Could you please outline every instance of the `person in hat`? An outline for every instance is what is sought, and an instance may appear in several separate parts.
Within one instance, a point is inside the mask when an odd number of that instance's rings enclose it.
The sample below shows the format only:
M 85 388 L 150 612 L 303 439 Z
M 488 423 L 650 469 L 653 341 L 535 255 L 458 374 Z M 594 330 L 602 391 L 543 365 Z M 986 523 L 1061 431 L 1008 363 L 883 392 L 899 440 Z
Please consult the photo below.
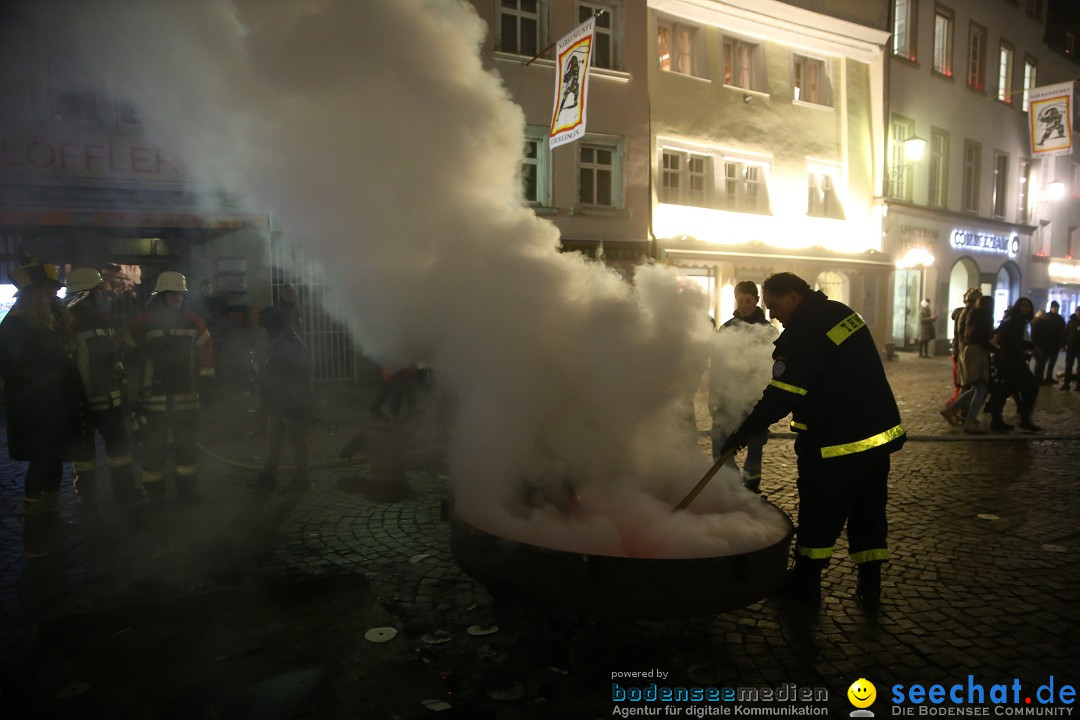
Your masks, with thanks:
M 64 301 L 72 316 L 72 340 L 78 368 L 88 405 L 88 423 L 80 452 L 74 463 L 76 491 L 82 508 L 90 512 L 96 508 L 97 486 L 95 435 L 100 434 L 104 442 L 114 500 L 121 506 L 132 511 L 138 508 L 142 492 L 136 485 L 124 404 L 125 370 L 119 355 L 119 345 L 111 324 L 102 309 L 105 282 L 99 270 L 83 266 L 67 274 L 67 294 Z
M 57 266 L 28 258 L 9 275 L 17 290 L 17 301 L 0 324 L 0 377 L 3 381 L 7 420 L 8 449 L 11 460 L 28 461 L 24 482 L 24 532 L 29 553 L 36 552 L 35 545 L 48 539 L 59 526 L 59 494 L 64 462 L 72 459 L 79 443 L 83 418 L 83 394 L 76 366 L 67 344 L 71 323 L 70 315 L 55 295 L 62 286 Z
M 199 503 L 197 468 L 197 434 L 200 403 L 199 380 L 214 375 L 212 341 L 204 321 L 196 313 L 182 309 L 187 291 L 186 276 L 176 271 L 164 271 L 158 276 L 147 311 L 135 318 L 124 339 L 124 345 L 134 357 L 139 383 L 137 402 L 143 440 L 142 479 L 144 490 L 152 506 L 160 506 L 165 495 L 164 479 L 169 435 L 173 438 L 177 497 L 183 504 Z

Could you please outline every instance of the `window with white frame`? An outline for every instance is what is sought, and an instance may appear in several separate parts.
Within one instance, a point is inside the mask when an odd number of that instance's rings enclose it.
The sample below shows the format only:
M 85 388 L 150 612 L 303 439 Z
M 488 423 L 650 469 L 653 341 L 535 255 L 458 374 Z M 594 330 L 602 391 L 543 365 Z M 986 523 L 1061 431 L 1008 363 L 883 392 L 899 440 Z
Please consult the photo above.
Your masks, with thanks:
M 1005 153 L 996 152 L 994 160 L 994 179 L 992 207 L 992 216 L 1001 220 L 1005 217 L 1007 200 L 1008 174 L 1008 157 Z
M 928 197 L 929 204 L 934 207 L 943 208 L 947 207 L 948 169 L 949 139 L 949 133 L 936 128 L 932 130 L 930 146 L 930 157 Z
M 617 208 L 622 206 L 622 160 L 623 146 L 619 140 L 586 135 L 580 142 L 578 160 L 579 192 L 578 199 L 582 207 Z
M 1003 41 L 999 47 L 998 78 L 997 100 L 1012 105 L 1013 71 L 1013 48 L 1007 43 Z
M 1027 57 L 1024 64 L 1023 88 L 1022 103 L 1022 110 L 1028 113 L 1030 105 L 1030 92 L 1036 87 L 1037 79 L 1037 63 L 1034 59 Z
M 953 12 L 939 5 L 935 12 L 934 39 L 933 71 L 947 77 L 952 77 L 953 73 Z
M 969 38 L 967 80 L 967 86 L 982 92 L 985 88 L 986 29 L 972 22 L 969 31 Z
M 979 201 L 981 158 L 981 144 L 969 140 L 965 140 L 963 159 L 963 180 L 962 211 L 977 213 L 979 209 Z
M 794 83 L 794 99 L 798 101 L 821 105 L 831 105 L 831 89 L 824 60 L 798 55 L 793 55 Z
M 893 22 L 893 54 L 914 61 L 916 58 L 915 36 L 916 32 L 915 20 L 917 0 L 895 0 Z
M 533 56 L 546 46 L 547 0 L 500 0 L 498 50 L 505 52 Z
M 1040 220 L 1035 232 L 1032 236 L 1032 251 L 1035 256 L 1040 257 L 1047 257 L 1050 255 L 1052 244 L 1053 227 L 1051 221 L 1045 220 Z
M 596 16 L 594 40 L 590 66 L 609 69 L 618 69 L 620 65 L 619 53 L 620 49 L 621 16 L 618 15 L 619 5 L 607 2 L 592 2 L 578 1 L 578 22 L 584 22 L 592 16 Z
M 526 137 L 521 172 L 524 199 L 531 206 L 547 207 L 551 205 L 550 158 L 550 151 L 547 134 L 537 129 L 530 129 Z
M 1030 160 L 1021 160 L 1019 169 L 1018 180 L 1018 221 L 1026 224 L 1029 220 L 1030 208 L 1030 194 L 1031 190 L 1032 164 Z
M 915 136 L 915 128 L 914 121 L 907 118 L 896 116 L 892 119 L 890 126 L 890 153 L 889 196 L 896 199 L 912 202 L 914 178 L 914 163 L 908 160 L 906 146 L 906 141 Z
M 711 156 L 687 152 L 675 149 L 664 148 L 661 152 L 661 167 L 660 202 L 703 207 L 707 205 L 709 176 L 711 172 Z
M 688 75 L 697 75 L 696 45 L 697 35 L 697 27 L 660 19 L 658 23 L 657 46 L 660 66 L 662 70 Z
M 764 61 L 762 48 L 759 44 L 732 37 L 725 37 L 723 41 L 724 67 L 724 84 L 748 90 L 764 91 Z
M 844 219 L 843 209 L 836 192 L 836 170 L 831 168 L 823 168 L 811 166 L 808 170 L 808 195 L 807 214 L 816 217 Z
M 762 163 L 756 163 L 737 158 L 724 158 L 723 163 L 723 184 L 719 199 L 721 207 L 726 210 L 753 213 L 767 213 L 769 209 L 766 181 L 766 166 Z

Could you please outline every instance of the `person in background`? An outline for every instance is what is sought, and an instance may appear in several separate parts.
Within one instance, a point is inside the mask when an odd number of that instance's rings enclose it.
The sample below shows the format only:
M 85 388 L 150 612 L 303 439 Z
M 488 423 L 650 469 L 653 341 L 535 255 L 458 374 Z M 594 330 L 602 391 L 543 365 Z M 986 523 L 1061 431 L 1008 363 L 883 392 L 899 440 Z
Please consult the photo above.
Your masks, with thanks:
M 315 403 L 306 345 L 289 323 L 286 311 L 278 307 L 269 307 L 260 314 L 259 323 L 268 333 L 268 343 L 260 375 L 260 389 L 263 411 L 268 417 L 264 465 L 253 484 L 253 490 L 270 491 L 276 487 L 276 479 L 283 443 L 287 438 L 293 449 L 295 468 L 289 490 L 302 491 L 309 487 L 306 430 Z
M 280 286 L 278 298 L 275 306 L 281 309 L 285 314 L 286 322 L 295 334 L 302 338 L 304 334 L 303 320 L 298 305 L 298 296 L 296 288 L 291 283 L 286 283 Z
M 377 394 L 369 410 L 373 419 L 381 419 L 387 416 L 383 411 L 383 406 L 389 403 L 389 420 L 405 419 L 409 414 L 415 411 L 415 385 L 417 373 L 416 365 L 400 366 L 402 367 L 385 365 L 380 367 L 379 387 Z
M 989 296 L 979 296 L 976 308 L 965 310 L 964 331 L 965 335 L 960 358 L 960 376 L 964 390 L 956 400 L 940 412 L 951 425 L 962 425 L 966 434 L 985 434 L 987 430 L 979 424 L 977 418 L 989 391 L 991 375 L 991 343 L 993 332 L 993 298 Z
M 919 349 L 919 356 L 922 358 L 930 358 L 929 343 L 936 338 L 936 333 L 935 324 L 937 319 L 931 308 L 931 301 L 926 297 L 921 304 L 919 314 L 919 322 L 920 322 L 918 335 Z
M 1073 367 L 1080 353 L 1080 306 L 1070 316 L 1067 324 L 1065 336 L 1065 365 L 1064 378 L 1060 390 L 1068 391 L 1073 380 Z M 1080 391 L 1080 381 L 1078 379 L 1075 390 Z
M 120 359 L 118 342 L 108 317 L 103 311 L 102 304 L 105 283 L 100 273 L 94 268 L 76 268 L 68 274 L 65 302 L 71 314 L 75 357 L 88 405 L 88 421 L 83 444 L 74 465 L 76 490 L 82 507 L 91 512 L 96 507 L 97 485 L 95 435 L 100 434 L 104 441 L 110 480 L 114 499 L 118 505 L 132 512 L 138 510 L 141 492 L 136 483 L 124 405 L 124 393 L 127 381 L 124 366 Z
M 42 554 L 60 526 L 59 501 L 64 462 L 74 457 L 83 434 L 85 402 L 75 362 L 68 349 L 71 316 L 55 295 L 62 286 L 57 266 L 26 257 L 19 266 L 9 273 L 16 290 L 16 302 L 0 324 L 0 378 L 3 382 L 7 418 L 8 454 L 13 461 L 29 461 L 23 483 L 24 540 L 28 555 Z
M 945 405 L 951 405 L 960 395 L 962 385 L 959 372 L 959 364 L 965 332 L 965 310 L 974 309 L 979 298 L 982 294 L 978 288 L 972 287 L 965 292 L 963 297 L 964 305 L 954 309 L 951 315 L 954 329 L 952 347 L 952 373 L 954 392 Z
M 1035 347 L 1035 366 L 1034 375 L 1037 382 L 1042 385 L 1056 384 L 1054 377 L 1054 369 L 1060 352 L 1064 345 L 1067 326 L 1065 319 L 1060 315 L 1060 304 L 1056 301 L 1052 301 L 1048 311 L 1031 323 L 1031 339 Z
M 720 331 L 740 326 L 753 325 L 769 326 L 771 332 L 771 339 L 776 337 L 776 331 L 769 322 L 759 304 L 759 296 L 757 286 L 753 281 L 741 281 L 733 288 L 736 305 L 733 316 L 721 326 Z M 712 435 L 713 461 L 720 459 L 724 429 L 717 422 L 720 417 L 719 405 L 723 400 L 723 390 L 729 379 L 725 377 L 718 367 L 714 364 L 710 366 L 709 397 L 709 409 L 713 420 Z M 749 438 L 747 442 L 747 452 L 741 473 L 744 485 L 753 492 L 760 493 L 763 446 L 767 443 L 768 431 Z
M 214 377 L 213 354 L 211 337 L 200 315 L 181 309 L 187 292 L 186 276 L 176 271 L 164 271 L 158 276 L 147 311 L 135 318 L 124 339 L 124 345 L 135 357 L 136 376 L 139 380 L 138 407 L 143 439 L 142 482 L 148 498 L 154 507 L 160 507 L 165 495 L 164 478 L 169 437 L 171 433 L 174 445 L 177 498 L 184 504 L 200 503 L 197 469 L 197 437 L 200 402 L 200 379 Z
M 1041 432 L 1041 428 L 1033 423 L 1031 418 L 1039 388 L 1028 362 L 1034 346 L 1025 336 L 1025 332 L 1033 317 L 1034 309 L 1031 300 L 1022 296 L 1005 312 L 1004 317 L 994 334 L 994 342 L 997 348 L 993 360 L 995 366 L 997 381 L 992 388 L 987 410 L 992 416 L 991 430 L 998 432 L 1008 432 L 1014 429 L 1012 425 L 1004 422 L 1002 415 L 1006 399 L 1010 396 L 1015 396 L 1020 420 L 1017 428 L 1029 432 Z
M 772 317 L 783 323 L 784 331 L 775 342 L 773 378 L 747 419 L 727 440 L 723 449 L 745 447 L 750 438 L 767 430 L 771 424 L 792 413 L 796 437 L 799 506 L 796 536 L 796 560 L 780 591 L 784 596 L 808 602 L 819 603 L 821 575 L 833 555 L 834 544 L 847 523 L 850 557 L 858 567 L 857 596 L 865 608 L 875 609 L 880 603 L 881 565 L 888 560 L 886 504 L 891 454 L 903 447 L 906 433 L 874 339 L 862 318 L 853 309 L 814 290 L 799 276 L 785 272 L 772 275 L 763 282 L 763 297 Z

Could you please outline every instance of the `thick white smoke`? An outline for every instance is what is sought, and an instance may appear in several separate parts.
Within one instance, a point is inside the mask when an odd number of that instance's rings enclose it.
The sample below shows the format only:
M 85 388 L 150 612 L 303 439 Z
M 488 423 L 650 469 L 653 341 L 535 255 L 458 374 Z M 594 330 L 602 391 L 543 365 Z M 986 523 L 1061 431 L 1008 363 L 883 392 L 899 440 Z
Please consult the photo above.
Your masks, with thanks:
M 365 352 L 383 361 L 430 365 L 458 399 L 460 410 L 451 453 L 459 510 L 472 522 L 551 545 L 550 526 L 563 544 L 589 539 L 612 554 L 720 554 L 774 542 L 784 528 L 725 470 L 697 504 L 729 513 L 692 520 L 669 511 L 709 466 L 679 418 L 701 380 L 712 339 L 701 296 L 678 290 L 673 273 L 660 267 L 642 267 L 631 286 L 602 265 L 557 250 L 558 230 L 522 204 L 519 175 L 525 119 L 495 75 L 484 70 L 477 50 L 487 29 L 470 5 L 456 0 L 183 0 L 96 0 L 92 3 L 41 0 L 28 5 L 40 27 L 62 40 L 116 92 L 133 98 L 157 142 L 171 149 L 200 183 L 247 196 L 254 207 L 267 208 L 292 240 L 322 262 L 337 293 L 341 314 Z M 553 511 L 569 487 L 582 498 L 571 515 Z M 680 537 L 701 532 L 699 525 L 710 526 L 696 549 L 676 550 Z M 538 508 L 525 508 L 523 497 L 533 497 Z

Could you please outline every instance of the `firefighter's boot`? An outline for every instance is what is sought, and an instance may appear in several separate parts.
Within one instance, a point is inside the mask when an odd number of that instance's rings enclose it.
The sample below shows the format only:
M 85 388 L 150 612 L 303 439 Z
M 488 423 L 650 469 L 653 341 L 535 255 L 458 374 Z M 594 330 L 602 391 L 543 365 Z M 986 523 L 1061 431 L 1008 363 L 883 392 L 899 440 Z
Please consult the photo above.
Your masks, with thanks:
M 178 500 L 183 504 L 188 505 L 194 505 L 202 502 L 202 497 L 197 488 L 198 482 L 198 477 L 194 469 L 185 469 L 182 471 L 180 466 L 177 467 L 176 483 Z
M 814 560 L 797 555 L 794 568 L 787 573 L 778 593 L 784 598 L 809 604 L 815 604 L 820 602 L 820 592 L 821 574 L 827 564 L 828 560 Z
M 880 605 L 881 575 L 882 561 L 871 561 L 862 563 L 858 567 L 858 575 L 856 591 L 857 598 L 863 607 L 870 610 L 876 610 Z

